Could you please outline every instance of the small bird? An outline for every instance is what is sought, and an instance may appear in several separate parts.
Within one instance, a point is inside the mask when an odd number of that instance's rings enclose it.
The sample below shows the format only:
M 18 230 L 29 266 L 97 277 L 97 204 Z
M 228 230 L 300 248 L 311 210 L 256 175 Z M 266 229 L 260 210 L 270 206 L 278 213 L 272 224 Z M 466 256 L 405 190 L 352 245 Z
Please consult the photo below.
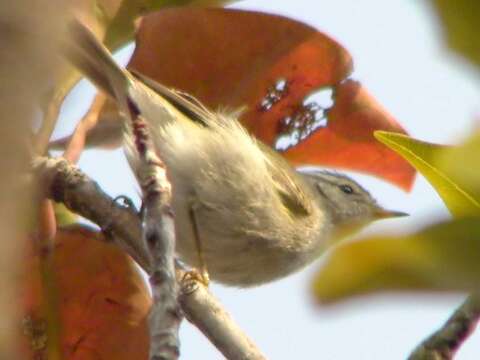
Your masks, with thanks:
M 281 278 L 299 270 L 319 257 L 334 239 L 345 236 L 377 219 L 405 215 L 400 212 L 386 210 L 378 205 L 374 198 L 356 182 L 347 176 L 323 171 L 304 173 L 296 170 L 275 151 L 250 135 L 239 123 L 237 114 L 213 113 L 192 97 L 166 87 L 137 73 L 129 72 L 116 64 L 108 51 L 84 25 L 75 20 L 70 28 L 71 37 L 66 47 L 66 57 L 97 86 L 115 100 L 126 119 L 133 113 L 141 115 L 147 122 L 156 150 L 166 166 L 173 192 L 172 205 L 175 215 L 176 237 L 176 251 L 182 261 L 195 268 L 206 268 L 211 279 L 227 285 L 242 287 L 254 286 Z M 134 172 L 139 163 L 131 131 L 127 124 L 124 137 L 127 157 Z

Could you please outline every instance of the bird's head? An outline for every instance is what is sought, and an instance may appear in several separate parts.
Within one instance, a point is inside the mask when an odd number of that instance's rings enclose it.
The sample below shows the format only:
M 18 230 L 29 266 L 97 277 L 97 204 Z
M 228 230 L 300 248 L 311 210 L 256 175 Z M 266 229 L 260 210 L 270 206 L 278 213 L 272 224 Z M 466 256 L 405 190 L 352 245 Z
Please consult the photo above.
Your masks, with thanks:
M 324 171 L 313 171 L 315 172 L 302 173 L 306 181 L 311 184 L 313 192 L 318 195 L 320 205 L 327 213 L 333 225 L 341 232 L 342 237 L 376 220 L 404 216 L 409 215 L 403 212 L 388 210 L 380 206 L 370 193 L 354 180 L 349 177 L 342 174 Z

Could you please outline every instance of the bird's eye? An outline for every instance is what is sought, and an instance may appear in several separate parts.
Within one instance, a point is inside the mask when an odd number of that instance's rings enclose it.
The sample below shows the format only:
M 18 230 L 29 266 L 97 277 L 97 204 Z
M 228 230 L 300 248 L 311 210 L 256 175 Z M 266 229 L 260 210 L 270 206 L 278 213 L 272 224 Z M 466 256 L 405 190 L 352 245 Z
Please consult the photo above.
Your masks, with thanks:
M 342 192 L 344 192 L 346 194 L 352 194 L 354 192 L 353 188 L 349 185 L 343 184 L 339 186 Z

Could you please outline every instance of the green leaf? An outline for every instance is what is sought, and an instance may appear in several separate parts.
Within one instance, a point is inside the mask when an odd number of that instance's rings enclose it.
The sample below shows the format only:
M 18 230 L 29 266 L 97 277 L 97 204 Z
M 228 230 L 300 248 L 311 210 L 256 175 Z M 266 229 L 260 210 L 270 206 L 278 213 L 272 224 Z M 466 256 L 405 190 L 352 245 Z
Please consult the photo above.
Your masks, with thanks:
M 475 0 L 433 0 L 434 6 L 443 25 L 444 35 L 449 46 L 456 51 L 471 61 L 478 66 L 480 65 L 480 38 L 479 34 L 480 28 L 480 2 Z
M 454 147 L 433 144 L 416 140 L 400 134 L 384 132 L 376 132 L 374 137 L 401 155 L 420 171 L 435 188 L 453 215 L 459 219 L 430 227 L 415 234 L 402 237 L 378 237 L 342 244 L 334 249 L 317 275 L 314 282 L 314 293 L 319 302 L 332 302 L 348 297 L 372 292 L 410 290 L 473 291 L 478 289 L 480 284 L 480 264 L 478 260 L 480 245 L 480 169 L 477 164 L 480 153 L 480 133 L 476 134 L 463 145 Z
M 449 151 L 445 151 L 437 154 L 436 163 L 440 164 L 448 173 L 453 174 L 457 181 L 462 187 L 466 191 L 474 196 L 476 200 L 480 199 L 480 171 L 478 160 L 480 156 L 480 131 L 470 138 L 462 145 L 449 148 Z
M 464 218 L 432 226 L 417 233 L 406 237 L 379 237 L 341 244 L 328 256 L 324 265 L 314 280 L 313 288 L 315 297 L 319 302 L 328 303 L 340 300 L 352 296 L 381 291 L 416 290 L 468 291 L 477 290 L 480 286 L 480 263 L 477 258 L 480 253 L 480 218 Z
M 378 140 L 394 150 L 408 161 L 431 183 L 454 216 L 480 215 L 480 186 L 480 182 L 470 181 L 469 178 L 480 180 L 480 170 L 475 159 L 480 153 L 480 141 L 475 140 L 473 145 L 469 145 L 469 149 L 451 147 L 429 143 L 417 140 L 401 134 L 378 131 L 374 135 Z M 476 155 L 468 155 L 472 147 L 477 149 Z M 459 166 L 469 170 L 468 172 L 458 171 Z
M 74 213 L 73 213 L 62 203 L 54 203 L 55 219 L 56 217 L 57 226 L 65 226 L 70 225 L 75 223 L 79 220 L 79 216 Z
M 97 19 L 107 19 L 103 23 L 106 28 L 104 40 L 105 45 L 113 51 L 120 48 L 133 38 L 134 30 L 134 20 L 140 16 L 165 8 L 177 6 L 206 6 L 213 7 L 218 6 L 220 7 L 235 1 L 233 0 L 99 0 L 97 3 L 97 8 L 103 11 L 97 11 Z M 109 19 L 106 15 L 101 16 L 101 14 L 112 12 L 111 8 L 115 8 L 115 16 Z M 104 8 L 100 7 L 102 4 Z

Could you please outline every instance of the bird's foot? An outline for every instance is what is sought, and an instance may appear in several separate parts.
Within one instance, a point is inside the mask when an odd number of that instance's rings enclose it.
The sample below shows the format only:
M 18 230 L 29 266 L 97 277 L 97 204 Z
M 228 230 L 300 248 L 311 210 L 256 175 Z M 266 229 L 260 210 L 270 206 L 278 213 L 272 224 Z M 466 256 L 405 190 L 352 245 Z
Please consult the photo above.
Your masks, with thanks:
M 191 270 L 186 271 L 182 278 L 181 282 L 183 284 L 187 283 L 192 282 L 200 283 L 206 287 L 208 287 L 210 282 L 210 278 L 208 272 L 205 268 L 199 271 L 198 269 L 191 269 Z

